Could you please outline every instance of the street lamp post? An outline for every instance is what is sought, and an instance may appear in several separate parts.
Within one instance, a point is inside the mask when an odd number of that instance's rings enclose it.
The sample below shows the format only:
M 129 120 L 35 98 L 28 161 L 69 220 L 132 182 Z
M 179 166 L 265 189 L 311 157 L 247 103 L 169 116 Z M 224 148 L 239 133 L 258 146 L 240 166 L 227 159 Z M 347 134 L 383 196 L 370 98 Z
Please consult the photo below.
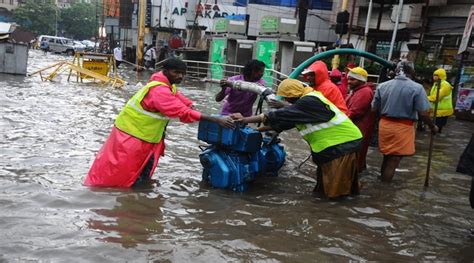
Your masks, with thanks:
M 370 0 L 368 10 L 366 22 L 364 33 L 364 39 L 363 44 L 361 48 L 361 50 L 366 51 L 367 41 L 370 24 L 370 21 L 372 10 L 373 1 L 371 0 Z M 363 67 L 364 67 L 365 58 L 363 57 L 361 57 L 360 62 L 360 66 Z

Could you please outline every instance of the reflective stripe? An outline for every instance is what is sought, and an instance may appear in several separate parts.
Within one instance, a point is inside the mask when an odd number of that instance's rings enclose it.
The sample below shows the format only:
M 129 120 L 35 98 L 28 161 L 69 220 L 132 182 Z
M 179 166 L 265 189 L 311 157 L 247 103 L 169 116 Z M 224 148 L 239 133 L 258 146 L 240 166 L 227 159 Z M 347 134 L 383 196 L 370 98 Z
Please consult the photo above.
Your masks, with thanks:
M 127 104 L 132 107 L 136 111 L 153 118 L 155 119 L 162 120 L 170 120 L 170 118 L 163 116 L 158 115 L 158 114 L 147 111 L 136 106 L 136 98 L 134 101 L 130 100 Z
M 300 131 L 300 133 L 303 137 L 304 136 L 313 132 L 331 127 L 339 124 L 348 119 L 348 117 L 344 114 L 339 113 L 336 115 L 338 115 L 336 119 L 331 120 L 331 121 L 319 124 L 305 125 L 308 127 L 303 130 Z

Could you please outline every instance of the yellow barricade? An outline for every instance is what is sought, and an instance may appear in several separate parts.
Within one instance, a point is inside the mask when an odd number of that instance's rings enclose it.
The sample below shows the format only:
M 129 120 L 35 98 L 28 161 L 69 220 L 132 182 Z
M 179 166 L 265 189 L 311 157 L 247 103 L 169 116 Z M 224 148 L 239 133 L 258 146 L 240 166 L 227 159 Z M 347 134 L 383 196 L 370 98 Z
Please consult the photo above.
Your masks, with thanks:
M 83 61 L 83 68 L 97 73 L 106 76 L 108 76 L 109 69 L 109 65 L 107 61 Z M 81 78 L 91 78 L 91 77 L 87 75 L 81 74 Z

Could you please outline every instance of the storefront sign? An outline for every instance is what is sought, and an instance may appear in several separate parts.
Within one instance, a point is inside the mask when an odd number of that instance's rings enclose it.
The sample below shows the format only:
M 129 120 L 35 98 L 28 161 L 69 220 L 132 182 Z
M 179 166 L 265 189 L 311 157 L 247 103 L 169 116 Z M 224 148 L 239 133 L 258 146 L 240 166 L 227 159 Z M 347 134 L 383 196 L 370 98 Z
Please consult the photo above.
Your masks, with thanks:
M 266 16 L 262 18 L 261 23 L 261 31 L 265 33 L 273 33 L 278 32 L 278 25 L 279 21 L 278 20 L 279 18 L 275 16 Z
M 168 2 L 162 5 L 166 8 L 162 8 L 161 19 L 161 25 L 165 27 L 171 27 L 179 29 L 186 29 L 186 27 L 189 23 L 189 21 L 194 21 L 196 18 L 196 23 L 200 26 L 207 26 L 206 31 L 210 31 L 214 29 L 214 23 L 216 19 L 236 15 L 246 15 L 246 7 L 239 7 L 230 5 L 216 4 L 199 4 L 190 8 L 187 2 L 183 3 L 180 1 L 164 1 L 162 2 Z
M 215 27 L 214 31 L 219 33 L 220 32 L 226 32 L 228 27 L 227 25 L 228 21 L 226 19 L 222 18 L 223 19 L 216 19 L 214 26 Z

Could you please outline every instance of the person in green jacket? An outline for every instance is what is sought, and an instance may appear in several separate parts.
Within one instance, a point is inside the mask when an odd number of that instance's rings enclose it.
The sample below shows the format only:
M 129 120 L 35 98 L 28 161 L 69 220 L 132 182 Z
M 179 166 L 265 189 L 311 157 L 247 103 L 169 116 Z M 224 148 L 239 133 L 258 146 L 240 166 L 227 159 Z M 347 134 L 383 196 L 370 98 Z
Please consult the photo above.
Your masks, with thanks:
M 440 134 L 443 128 L 447 123 L 447 118 L 453 114 L 452 93 L 453 88 L 450 83 L 446 81 L 447 77 L 446 71 L 441 68 L 434 71 L 433 76 L 433 80 L 434 82 L 429 95 L 428 98 L 431 104 L 430 115 L 434 117 L 434 111 L 436 100 L 437 93 L 437 89 L 439 89 L 439 93 L 438 104 L 436 115 L 436 125 L 439 129 Z

